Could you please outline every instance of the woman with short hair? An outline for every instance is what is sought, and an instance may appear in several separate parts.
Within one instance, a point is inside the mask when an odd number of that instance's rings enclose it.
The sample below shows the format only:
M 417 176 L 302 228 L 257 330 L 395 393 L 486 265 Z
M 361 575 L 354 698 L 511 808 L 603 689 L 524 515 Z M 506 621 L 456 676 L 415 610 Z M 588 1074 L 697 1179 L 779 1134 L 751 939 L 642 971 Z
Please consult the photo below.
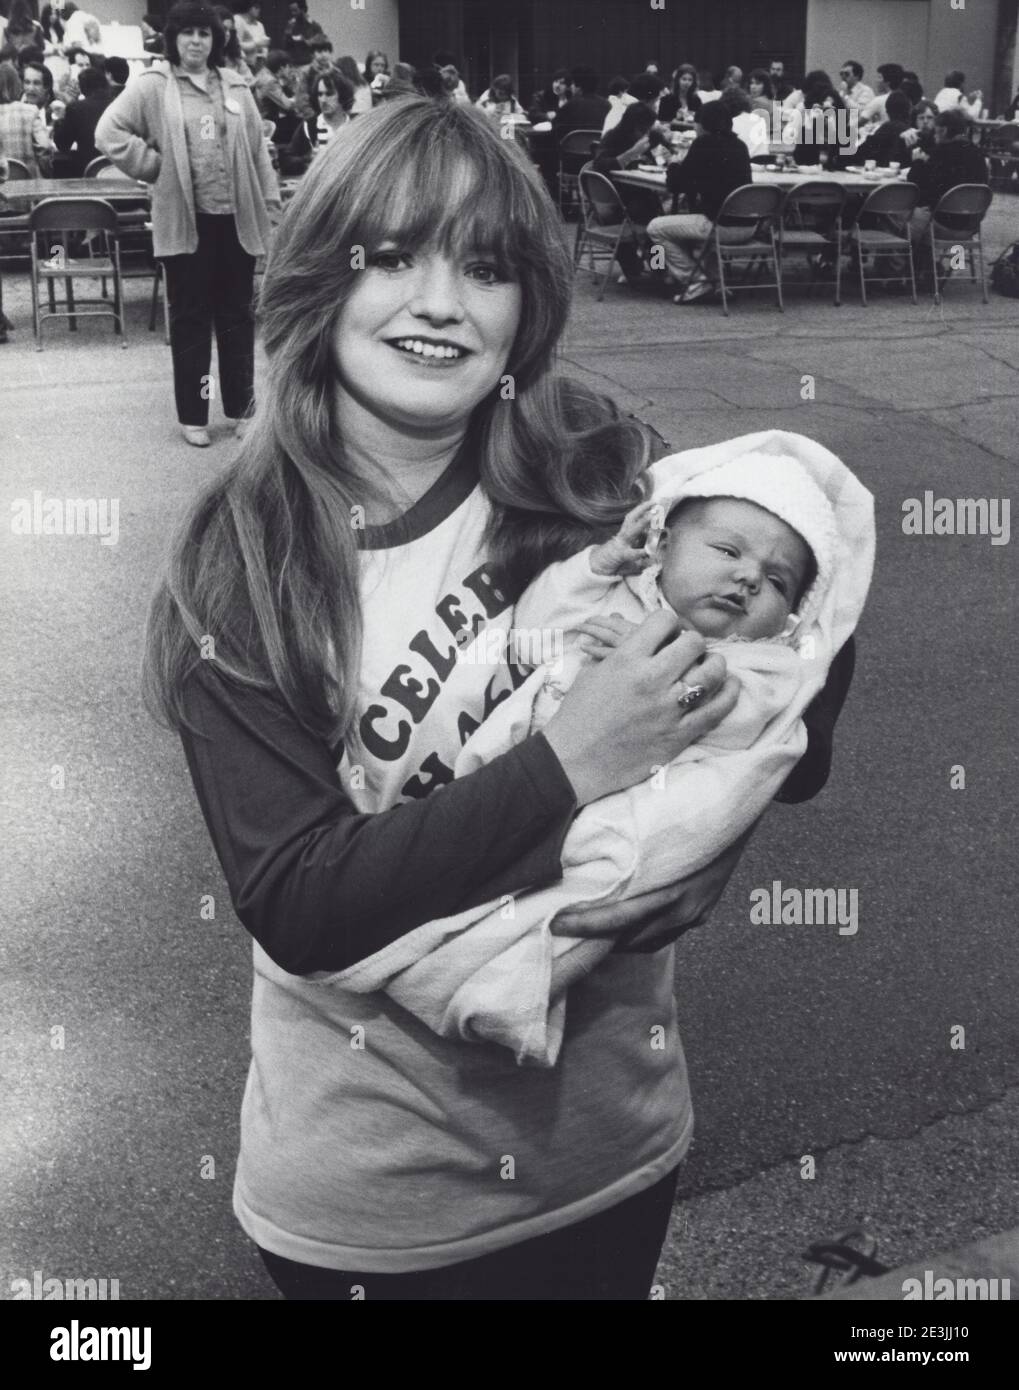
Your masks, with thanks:
M 279 188 L 266 147 L 259 110 L 245 81 L 225 64 L 226 33 L 215 11 L 200 0 L 184 0 L 169 12 L 164 33 L 167 60 L 138 75 L 104 113 L 96 130 L 96 146 L 124 172 L 152 184 L 153 251 L 165 263 L 177 416 L 186 442 L 202 448 L 211 442 L 207 429 L 210 399 L 221 394 L 224 412 L 240 434 L 253 407 L 254 354 L 253 278 L 255 259 L 267 251 L 272 222 L 280 207 Z M 218 381 L 209 376 L 213 329 L 218 348 Z

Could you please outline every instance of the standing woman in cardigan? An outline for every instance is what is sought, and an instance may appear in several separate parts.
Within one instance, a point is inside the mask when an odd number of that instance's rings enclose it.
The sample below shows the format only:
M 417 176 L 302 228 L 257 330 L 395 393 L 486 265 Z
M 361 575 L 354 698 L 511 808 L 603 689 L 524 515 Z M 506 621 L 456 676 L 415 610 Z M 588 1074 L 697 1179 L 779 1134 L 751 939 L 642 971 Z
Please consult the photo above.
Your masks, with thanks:
M 254 344 L 253 277 L 256 258 L 266 252 L 271 229 L 270 213 L 279 213 L 279 187 L 265 147 L 258 108 L 242 78 L 224 66 L 225 33 L 212 8 L 196 0 L 184 0 L 168 14 L 164 35 L 167 60 L 139 75 L 105 112 L 96 131 L 96 147 L 127 174 L 153 184 L 152 207 L 154 253 L 165 261 L 177 415 L 186 441 L 201 448 L 208 445 L 209 400 L 217 394 L 209 376 L 212 331 L 215 327 L 223 410 L 239 434 L 253 407 Z

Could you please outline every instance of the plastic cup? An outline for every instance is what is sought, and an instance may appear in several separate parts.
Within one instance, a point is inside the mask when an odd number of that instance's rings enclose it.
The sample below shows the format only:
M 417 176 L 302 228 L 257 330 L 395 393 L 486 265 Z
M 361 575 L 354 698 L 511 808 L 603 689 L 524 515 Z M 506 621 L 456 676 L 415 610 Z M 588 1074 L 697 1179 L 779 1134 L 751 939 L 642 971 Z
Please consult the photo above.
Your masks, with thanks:
M 899 172 L 901 167 L 900 163 L 896 162 L 890 162 L 888 167 L 891 174 L 896 174 Z
M 868 159 L 865 163 L 865 170 L 868 172 L 872 172 L 876 170 L 876 160 L 872 159 Z

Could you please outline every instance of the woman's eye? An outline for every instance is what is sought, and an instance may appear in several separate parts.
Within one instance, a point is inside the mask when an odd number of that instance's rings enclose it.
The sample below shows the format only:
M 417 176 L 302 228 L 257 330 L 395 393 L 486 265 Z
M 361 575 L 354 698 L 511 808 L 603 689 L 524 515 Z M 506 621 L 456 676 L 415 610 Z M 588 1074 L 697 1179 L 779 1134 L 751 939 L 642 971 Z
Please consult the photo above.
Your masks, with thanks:
M 384 250 L 374 253 L 370 258 L 370 266 L 386 271 L 395 271 L 401 268 L 401 264 L 407 260 L 406 254 L 395 250 Z
M 468 267 L 467 273 L 481 284 L 493 285 L 502 281 L 503 277 L 495 266 L 489 263 L 481 263 Z

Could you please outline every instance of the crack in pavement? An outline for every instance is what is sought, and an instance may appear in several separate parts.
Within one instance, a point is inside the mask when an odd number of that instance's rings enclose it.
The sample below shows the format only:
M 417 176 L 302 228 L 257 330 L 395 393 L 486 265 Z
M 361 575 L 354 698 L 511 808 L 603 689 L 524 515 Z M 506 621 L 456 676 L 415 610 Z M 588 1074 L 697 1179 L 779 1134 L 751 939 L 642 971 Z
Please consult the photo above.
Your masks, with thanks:
M 992 1107 L 1019 1095 L 1019 1083 L 1012 1083 L 988 1092 L 973 1104 L 934 1112 L 905 1132 L 883 1132 L 876 1130 L 866 1130 L 839 1138 L 825 1145 L 811 1147 L 809 1151 L 814 1159 L 837 1153 L 845 1148 L 856 1148 L 871 1140 L 878 1143 L 899 1145 L 914 1139 L 949 1119 L 982 1114 Z M 694 1185 L 684 1189 L 682 1172 L 680 1178 L 680 1189 L 687 1197 L 730 1191 L 758 1178 L 776 1172 L 792 1163 L 799 1163 L 803 1155 L 803 1145 L 799 1145 L 796 1150 L 784 1150 L 777 1159 L 764 1161 L 756 1166 L 746 1166 L 715 1182 L 697 1180 Z

